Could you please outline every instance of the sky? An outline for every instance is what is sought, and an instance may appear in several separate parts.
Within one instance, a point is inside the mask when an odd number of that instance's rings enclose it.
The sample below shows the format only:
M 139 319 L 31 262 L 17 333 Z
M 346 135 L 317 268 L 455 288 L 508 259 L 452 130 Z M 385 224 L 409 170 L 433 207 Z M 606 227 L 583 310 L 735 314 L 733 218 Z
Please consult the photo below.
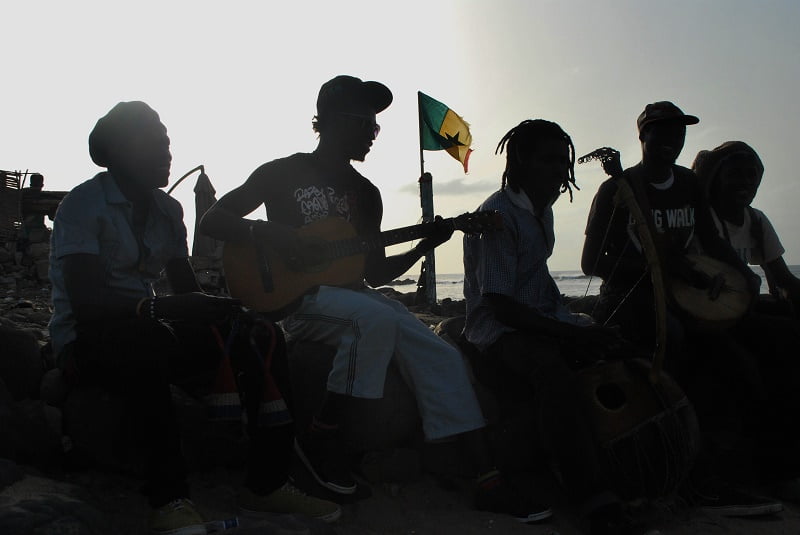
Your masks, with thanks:
M 687 142 L 677 163 L 689 167 L 698 151 L 738 138 L 754 147 L 766 165 L 764 179 L 753 205 L 767 213 L 787 251 L 784 256 L 788 264 L 800 264 L 800 221 L 795 210 L 800 199 L 794 143 L 800 123 L 800 32 L 796 32 L 800 1 L 674 0 L 669 2 L 646 0 L 461 0 L 237 2 L 181 1 L 89 1 L 57 2 L 29 0 L 0 5 L 4 41 L 0 53 L 4 76 L 0 109 L 0 170 L 42 172 L 47 190 L 67 191 L 100 171 L 88 156 L 87 137 L 97 119 L 119 101 L 144 100 L 158 112 L 171 137 L 173 181 L 202 163 L 219 196 L 241 184 L 255 168 L 266 161 L 315 148 L 317 139 L 310 126 L 320 85 L 340 73 L 385 83 L 394 93 L 394 103 L 377 118 L 383 128 L 366 161 L 355 166 L 379 187 L 384 197 L 384 230 L 415 224 L 421 217 L 417 180 L 421 172 L 416 104 L 417 90 L 443 102 L 469 122 L 473 139 L 469 173 L 444 151 L 424 151 L 424 169 L 432 174 L 435 212 L 448 218 L 474 209 L 499 186 L 506 157 L 493 154 L 502 135 L 526 118 L 542 118 L 557 122 L 572 137 L 578 156 L 605 145 L 620 150 L 624 167 L 640 161 L 635 119 L 649 101 L 670 100 L 701 121 L 687 129 Z M 549 269 L 578 271 L 586 219 L 593 196 L 605 176 L 597 162 L 576 166 L 577 187 L 572 204 L 565 194 L 555 205 L 556 244 Z M 438 273 L 462 272 L 460 234 L 436 250 Z M 191 240 L 195 219 L 193 174 L 172 192 L 183 205 Z M 411 244 L 394 246 L 390 252 L 401 252 Z

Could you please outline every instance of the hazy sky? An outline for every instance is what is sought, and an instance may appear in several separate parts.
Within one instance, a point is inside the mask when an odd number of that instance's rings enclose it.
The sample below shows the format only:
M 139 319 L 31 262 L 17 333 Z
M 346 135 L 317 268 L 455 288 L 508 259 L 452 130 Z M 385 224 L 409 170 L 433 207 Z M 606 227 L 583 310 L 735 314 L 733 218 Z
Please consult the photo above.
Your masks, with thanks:
M 467 176 L 459 163 L 444 152 L 425 152 L 425 168 L 434 174 L 435 211 L 447 217 L 472 210 L 499 185 L 505 157 L 493 153 L 502 134 L 526 118 L 555 120 L 572 136 L 578 156 L 605 145 L 620 149 L 625 167 L 636 163 L 641 155 L 634 121 L 647 102 L 671 100 L 702 121 L 689 129 L 680 164 L 689 166 L 697 152 L 733 139 L 745 140 L 759 152 L 767 170 L 754 205 L 767 213 L 782 239 L 788 264 L 800 264 L 799 192 L 794 154 L 800 115 L 800 33 L 796 31 L 800 2 L 720 0 L 662 1 L 537 0 L 357 2 L 349 1 L 301 2 L 111 1 L 3 2 L 2 103 L 0 110 L 0 169 L 42 172 L 47 190 L 67 190 L 98 172 L 88 155 L 87 137 L 96 120 L 120 100 L 145 100 L 160 114 L 172 140 L 173 180 L 202 163 L 220 195 L 239 185 L 260 163 L 317 146 L 311 123 L 320 84 L 340 73 L 383 82 L 394 91 L 394 104 L 377 118 L 383 129 L 365 163 L 356 166 L 384 192 L 384 230 L 417 223 L 420 216 L 417 182 L 420 166 L 415 93 L 420 90 L 450 106 L 471 124 L 474 151 Z M 564 195 L 556 205 L 556 249 L 549 265 L 554 270 L 578 270 L 586 217 L 591 200 L 604 176 L 597 162 L 576 167 L 578 187 L 573 204 Z M 461 272 L 461 236 L 437 249 L 437 272 Z M 193 185 L 196 177 L 189 178 L 173 192 L 184 206 L 190 234 L 194 224 Z

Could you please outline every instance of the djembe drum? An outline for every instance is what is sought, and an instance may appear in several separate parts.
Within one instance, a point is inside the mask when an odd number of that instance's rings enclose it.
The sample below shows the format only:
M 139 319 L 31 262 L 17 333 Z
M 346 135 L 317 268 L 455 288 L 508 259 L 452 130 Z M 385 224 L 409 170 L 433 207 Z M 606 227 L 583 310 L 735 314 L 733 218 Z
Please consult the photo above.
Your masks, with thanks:
M 695 413 L 687 397 L 673 379 L 661 370 L 653 381 L 650 362 L 639 358 L 597 363 L 578 372 L 601 460 L 612 488 L 625 498 L 647 497 L 653 498 L 670 494 L 686 479 L 699 449 L 699 432 Z

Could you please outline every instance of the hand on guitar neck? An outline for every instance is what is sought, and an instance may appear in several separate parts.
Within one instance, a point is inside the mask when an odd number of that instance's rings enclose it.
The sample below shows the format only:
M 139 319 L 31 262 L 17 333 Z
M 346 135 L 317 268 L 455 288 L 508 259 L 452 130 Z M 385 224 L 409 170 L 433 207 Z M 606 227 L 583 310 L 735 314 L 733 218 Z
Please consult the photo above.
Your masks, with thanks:
M 437 215 L 433 222 L 429 236 L 420 241 L 415 248 L 421 253 L 424 253 L 442 244 L 450 239 L 455 230 L 455 226 L 441 217 Z

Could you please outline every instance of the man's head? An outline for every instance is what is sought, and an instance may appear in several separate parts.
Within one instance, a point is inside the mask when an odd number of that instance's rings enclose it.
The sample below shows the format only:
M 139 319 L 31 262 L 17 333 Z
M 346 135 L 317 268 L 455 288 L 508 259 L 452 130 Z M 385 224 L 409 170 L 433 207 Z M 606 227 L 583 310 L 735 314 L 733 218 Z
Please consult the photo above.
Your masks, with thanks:
M 373 81 L 364 81 L 348 75 L 338 75 L 321 86 L 317 101 L 317 113 L 312 124 L 314 129 L 326 143 L 335 144 L 349 159 L 363 161 L 380 129 L 376 121 L 376 114 L 387 108 L 393 100 L 392 92 L 383 84 Z
M 146 190 L 167 186 L 172 158 L 169 148 L 170 143 L 166 128 L 161 122 L 157 113 L 142 101 L 119 102 L 104 116 L 99 119 L 89 136 L 89 150 L 92 160 L 99 166 L 108 168 L 119 179 L 129 181 L 139 189 Z
M 673 164 L 679 156 L 685 142 L 686 126 L 696 124 L 700 121 L 696 116 L 685 114 L 674 104 L 668 101 L 660 101 L 647 105 L 637 119 L 637 125 L 643 152 L 643 161 L 650 163 Z
M 756 194 L 764 172 L 764 166 L 756 151 L 746 143 L 741 141 L 728 141 L 711 150 L 700 151 L 696 157 L 692 167 L 712 204 L 718 207 L 722 206 L 730 208 L 743 208 L 751 204 Z
M 524 190 L 533 201 L 535 196 L 539 200 L 549 201 L 555 200 L 559 194 L 568 191 L 572 201 L 572 186 L 576 187 L 574 173 L 575 151 L 571 139 L 558 124 L 540 119 L 524 121 L 512 129 L 502 138 L 497 147 L 496 154 L 506 151 L 506 166 L 502 179 L 502 187 L 510 186 L 514 191 Z

